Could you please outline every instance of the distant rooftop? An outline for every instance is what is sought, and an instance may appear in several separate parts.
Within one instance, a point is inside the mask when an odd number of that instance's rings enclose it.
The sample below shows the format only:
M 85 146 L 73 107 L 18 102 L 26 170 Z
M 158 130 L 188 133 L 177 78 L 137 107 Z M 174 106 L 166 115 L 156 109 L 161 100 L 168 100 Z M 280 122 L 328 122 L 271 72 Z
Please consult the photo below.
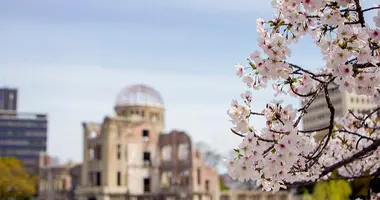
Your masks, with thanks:
M 19 112 L 11 110 L 0 110 L 0 120 L 1 118 L 14 119 L 26 119 L 43 120 L 47 120 L 47 114 L 34 113 L 24 112 Z

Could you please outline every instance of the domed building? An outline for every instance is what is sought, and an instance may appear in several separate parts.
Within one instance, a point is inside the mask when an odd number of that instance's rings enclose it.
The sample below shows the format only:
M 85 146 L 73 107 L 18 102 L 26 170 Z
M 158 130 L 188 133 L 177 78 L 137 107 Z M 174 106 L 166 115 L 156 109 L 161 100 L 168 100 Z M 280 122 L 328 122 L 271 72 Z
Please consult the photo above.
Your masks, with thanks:
M 158 128 L 164 129 L 164 105 L 163 100 L 159 92 L 152 88 L 146 85 L 142 84 L 139 84 L 126 87 L 117 95 L 115 110 L 118 116 L 123 117 L 131 118 L 137 120 L 144 120 L 149 121 L 157 125 L 157 129 Z
M 120 200 L 140 198 L 149 199 L 172 197 L 179 199 L 179 192 L 185 199 L 199 199 L 205 197 L 211 198 L 211 194 L 219 199 L 219 177 L 215 168 L 207 167 L 203 161 L 202 155 L 193 148 L 190 137 L 183 132 L 173 131 L 168 134 L 164 134 L 165 114 L 164 103 L 160 94 L 153 88 L 143 84 L 124 87 L 117 96 L 115 106 L 115 116 L 106 116 L 102 123 L 84 122 L 83 127 L 84 131 L 83 138 L 83 159 L 81 185 L 76 191 L 77 200 Z

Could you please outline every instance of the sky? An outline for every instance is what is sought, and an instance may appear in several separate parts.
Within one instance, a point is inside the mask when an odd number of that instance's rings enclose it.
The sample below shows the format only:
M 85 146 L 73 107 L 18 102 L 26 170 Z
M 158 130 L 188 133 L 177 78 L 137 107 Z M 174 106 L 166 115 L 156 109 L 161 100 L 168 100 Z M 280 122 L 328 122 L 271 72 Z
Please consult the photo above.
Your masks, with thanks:
M 245 64 L 249 53 L 257 48 L 256 18 L 271 19 L 274 13 L 269 0 L 206 0 L 179 1 L 173 0 L 150 1 L 112 0 L 107 1 L 95 0 L 68 0 L 62 1 L 40 0 L 0 0 L 0 86 L 15 87 L 19 89 L 19 111 L 48 113 L 49 117 L 48 134 L 48 152 L 64 161 L 71 160 L 82 161 L 83 136 L 81 122 L 86 121 L 100 122 L 108 115 L 114 115 L 113 109 L 118 92 L 128 85 L 140 83 L 148 84 L 160 92 L 165 102 L 167 132 L 174 129 L 186 131 L 192 138 L 194 142 L 203 141 L 220 152 L 226 152 L 237 146 L 241 139 L 228 131 L 231 126 L 226 112 L 233 98 L 237 98 L 245 89 L 244 85 L 235 74 L 234 65 L 238 63 Z M 311 45 L 311 40 L 307 38 L 293 47 L 293 60 L 307 68 L 323 67 L 319 50 Z M 273 92 L 269 90 L 253 93 L 253 108 L 260 109 L 269 101 L 274 99 Z M 262 128 L 263 121 L 259 118 L 251 122 L 255 127 Z M 299 100 L 287 98 L 287 102 L 297 105 Z M 375 0 L 365 1 L 367 5 L 373 4 Z

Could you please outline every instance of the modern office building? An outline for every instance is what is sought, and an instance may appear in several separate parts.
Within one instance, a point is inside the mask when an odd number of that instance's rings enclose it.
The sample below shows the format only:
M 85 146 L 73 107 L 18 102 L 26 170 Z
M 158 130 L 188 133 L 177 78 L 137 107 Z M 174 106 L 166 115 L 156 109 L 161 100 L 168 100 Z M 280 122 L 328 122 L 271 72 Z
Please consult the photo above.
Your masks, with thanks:
M 341 117 L 347 114 L 349 110 L 359 113 L 369 113 L 372 109 L 376 108 L 376 105 L 371 103 L 368 96 L 361 95 L 357 95 L 353 93 L 343 92 L 340 91 L 337 86 L 332 86 L 329 90 L 329 95 L 332 103 L 335 109 L 335 118 Z M 303 126 L 304 130 L 316 130 L 328 126 L 330 118 L 330 112 L 327 105 L 324 93 L 321 93 L 310 106 L 307 111 L 303 119 Z M 305 105 L 308 101 L 304 101 L 301 105 Z M 318 134 L 320 136 L 324 134 Z
M 16 108 L 17 90 L 3 89 L 0 92 L 4 98 L 0 101 L 4 109 L 0 111 L 0 157 L 14 157 L 23 161 L 29 172 L 33 174 L 38 174 L 39 158 L 41 152 L 46 152 L 47 148 L 47 127 L 48 119 L 46 114 L 25 113 L 17 112 Z
M 107 116 L 102 123 L 83 122 L 84 133 L 83 138 L 83 147 L 82 182 L 76 192 L 77 200 L 119 200 L 140 198 L 151 199 L 161 196 L 171 197 L 175 199 L 182 197 L 197 199 L 202 195 L 209 199 L 219 199 L 219 177 L 215 168 L 211 168 L 205 165 L 201 156 L 197 156 L 196 150 L 192 148 L 190 137 L 182 132 L 174 131 L 168 134 L 164 134 L 164 124 L 165 120 L 163 100 L 157 91 L 147 85 L 133 85 L 123 89 L 118 96 L 115 108 L 116 116 Z
M 11 110 L 16 111 L 17 109 L 17 99 L 18 97 L 17 93 L 17 89 L 7 88 L 0 88 L 0 110 Z

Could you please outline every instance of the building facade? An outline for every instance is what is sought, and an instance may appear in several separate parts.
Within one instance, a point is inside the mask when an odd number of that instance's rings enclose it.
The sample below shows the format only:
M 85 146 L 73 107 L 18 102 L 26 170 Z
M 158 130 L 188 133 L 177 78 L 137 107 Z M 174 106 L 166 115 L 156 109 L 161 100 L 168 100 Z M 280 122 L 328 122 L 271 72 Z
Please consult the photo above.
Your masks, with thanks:
M 38 178 L 38 200 L 75 200 L 75 191 L 80 183 L 81 173 L 81 164 L 75 164 L 72 162 L 68 162 L 65 164 L 59 164 L 56 159 L 45 152 L 40 153 L 39 171 Z
M 211 199 L 219 196 L 220 188 L 219 175 L 216 168 L 210 167 L 205 164 L 203 154 L 198 151 L 194 148 L 190 137 L 183 132 L 173 131 L 168 134 L 161 134 L 159 138 L 160 166 L 159 165 L 160 179 L 160 189 L 161 193 L 170 195 L 171 194 L 178 194 L 183 197 L 189 197 L 192 199 Z
M 69 193 L 69 199 L 72 200 L 77 200 L 75 193 L 76 189 L 80 186 L 81 180 L 82 168 L 82 164 L 75 164 L 70 170 L 71 183 L 71 187 Z
M 356 113 L 369 113 L 372 109 L 376 108 L 376 105 L 372 104 L 368 96 L 361 95 L 357 95 L 353 93 L 341 92 L 335 85 L 329 89 L 329 94 L 332 104 L 335 109 L 335 118 L 341 117 L 347 114 L 350 109 Z M 326 102 L 324 93 L 321 93 L 310 106 L 307 111 L 307 112 L 303 118 L 303 124 L 304 130 L 315 130 L 323 128 L 329 125 L 330 116 L 330 112 Z M 318 139 L 323 135 L 324 131 L 322 131 L 318 135 Z M 308 101 L 304 101 L 301 105 L 305 105 Z
M 22 113 L 12 110 L 0 110 L 0 157 L 14 157 L 23 161 L 25 166 L 31 174 L 38 174 L 39 158 L 40 152 L 45 152 L 47 149 L 47 127 L 48 119 L 46 114 Z
M 0 110 L 11 110 L 16 111 L 17 109 L 17 100 L 18 96 L 17 89 L 7 88 L 0 88 Z
M 199 162 L 192 160 L 192 151 L 189 138 L 182 133 L 178 133 L 164 134 L 164 123 L 165 121 L 163 101 L 159 93 L 149 86 L 143 85 L 134 85 L 125 88 L 118 94 L 115 110 L 116 116 L 107 116 L 102 123 L 97 123 L 87 122 L 83 123 L 84 134 L 83 135 L 84 155 L 82 168 L 81 183 L 80 187 L 76 191 L 76 195 L 79 200 L 122 200 L 130 198 L 156 198 L 157 196 L 164 195 L 170 196 L 169 193 L 177 192 L 186 190 L 180 185 L 179 174 L 184 173 L 188 180 L 185 196 L 197 189 L 192 185 L 194 173 L 193 164 Z M 173 159 L 171 163 L 162 163 L 168 157 L 178 157 L 172 150 L 178 148 L 179 141 L 185 141 L 187 145 L 179 147 L 184 151 L 189 161 L 180 163 Z M 162 184 L 163 176 L 171 173 L 175 179 L 167 180 L 167 185 Z M 170 146 L 171 150 L 164 149 L 164 146 Z M 186 168 L 187 172 L 179 171 Z M 167 152 L 163 155 L 161 151 Z M 206 168 L 202 169 L 207 173 Z M 172 139 L 177 137 L 177 141 Z
M 72 181 L 70 173 L 71 168 L 71 164 L 67 164 L 65 165 L 53 165 L 41 166 L 39 170 L 38 194 L 38 200 L 71 200 L 70 191 L 72 187 Z

